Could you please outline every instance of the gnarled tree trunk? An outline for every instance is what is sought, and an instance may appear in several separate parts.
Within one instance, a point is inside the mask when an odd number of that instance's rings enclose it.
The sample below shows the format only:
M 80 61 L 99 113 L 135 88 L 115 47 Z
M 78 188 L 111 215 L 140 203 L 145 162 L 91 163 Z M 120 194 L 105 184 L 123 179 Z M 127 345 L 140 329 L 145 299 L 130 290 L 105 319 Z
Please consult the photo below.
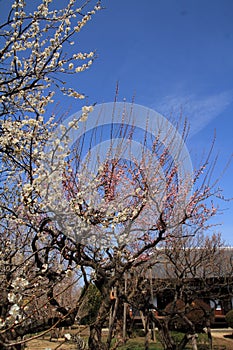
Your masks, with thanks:
M 164 318 L 159 320 L 155 318 L 154 319 L 155 322 L 158 328 L 159 333 L 160 337 L 160 340 L 164 348 L 164 350 L 176 350 L 176 345 L 172 337 L 171 337 L 168 325 L 168 320 L 165 316 Z

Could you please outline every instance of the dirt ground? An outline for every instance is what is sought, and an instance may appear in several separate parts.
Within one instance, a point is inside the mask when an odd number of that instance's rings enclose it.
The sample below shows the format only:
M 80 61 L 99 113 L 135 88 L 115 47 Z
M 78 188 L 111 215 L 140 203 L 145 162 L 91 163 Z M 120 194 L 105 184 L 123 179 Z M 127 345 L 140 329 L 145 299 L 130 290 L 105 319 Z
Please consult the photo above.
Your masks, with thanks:
M 58 342 L 53 341 L 51 342 L 48 340 L 43 340 L 39 338 L 39 339 L 31 341 L 27 344 L 27 350 L 55 350 L 56 348 L 59 350 L 71 350 L 76 348 L 74 347 L 72 347 L 72 345 L 68 343 L 63 343 L 62 345 L 63 340 L 62 339 Z M 58 347 L 59 345 L 59 349 Z
M 52 338 L 52 341 L 50 341 L 50 333 L 46 333 L 42 339 L 42 337 L 34 339 L 28 342 L 27 341 L 27 345 L 26 349 L 29 350 L 57 350 L 55 349 L 62 350 L 75 350 L 77 349 L 77 345 L 70 343 L 72 342 L 65 341 L 64 337 L 56 339 L 57 338 Z M 82 327 L 82 328 L 75 329 L 71 329 L 64 332 L 64 333 L 75 334 L 79 333 L 81 337 L 86 338 L 87 338 L 88 332 L 86 327 Z
M 219 350 L 233 350 L 233 337 L 232 339 L 227 337 L 227 336 L 232 335 L 232 330 L 225 330 L 219 331 L 219 330 L 217 331 L 212 331 L 212 335 L 214 339 L 213 345 L 218 348 L 216 349 Z
M 213 347 L 214 350 L 216 349 L 217 350 L 233 350 L 233 342 L 232 338 L 231 340 L 223 338 L 214 338 Z

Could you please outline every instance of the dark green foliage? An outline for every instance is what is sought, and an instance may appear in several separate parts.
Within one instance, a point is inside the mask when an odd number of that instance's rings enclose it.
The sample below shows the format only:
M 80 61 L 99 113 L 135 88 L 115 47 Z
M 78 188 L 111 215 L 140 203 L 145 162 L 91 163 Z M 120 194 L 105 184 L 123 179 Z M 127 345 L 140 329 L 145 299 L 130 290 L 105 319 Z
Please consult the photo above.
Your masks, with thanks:
M 87 311 L 85 316 L 81 318 L 80 323 L 84 325 L 89 325 L 94 322 L 97 316 L 100 306 L 102 298 L 100 293 L 96 286 L 94 284 L 90 284 L 86 293 L 85 300 L 85 308 Z
M 135 332 L 136 336 L 141 337 L 145 337 L 145 331 L 141 329 L 136 329 Z
M 226 321 L 229 327 L 233 328 L 233 310 L 230 310 L 226 315 Z

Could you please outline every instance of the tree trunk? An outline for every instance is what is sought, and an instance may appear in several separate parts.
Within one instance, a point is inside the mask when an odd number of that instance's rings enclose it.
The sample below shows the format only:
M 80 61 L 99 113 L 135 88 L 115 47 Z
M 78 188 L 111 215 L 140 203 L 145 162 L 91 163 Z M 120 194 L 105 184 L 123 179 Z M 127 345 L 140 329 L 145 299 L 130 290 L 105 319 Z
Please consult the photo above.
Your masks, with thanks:
M 210 349 L 212 350 L 213 346 L 213 342 L 212 338 L 211 329 L 209 323 L 208 323 L 206 328 L 206 332 L 208 336 L 208 338 L 210 345 Z
M 197 341 L 198 335 L 196 334 L 192 334 L 191 340 L 192 348 L 194 350 L 198 350 L 197 345 Z
M 150 336 L 149 323 L 149 318 L 147 314 L 145 317 L 145 344 L 144 348 L 145 350 L 149 350 L 149 340 Z
M 22 350 L 25 348 L 20 344 L 15 345 L 10 347 L 7 346 L 6 348 L 5 346 L 1 347 L 1 350 Z
M 140 311 L 140 315 L 142 322 L 144 330 L 145 334 L 146 332 L 146 323 L 144 315 L 142 311 Z
M 188 324 L 191 330 L 192 331 L 187 332 L 187 333 L 179 345 L 178 349 L 181 350 L 183 350 L 188 342 L 191 340 L 192 348 L 193 350 L 197 350 L 197 340 L 198 336 L 195 331 L 195 326 L 193 322 L 188 318 L 186 317 L 188 316 L 183 315 L 182 319 Z
M 18 345 L 10 346 L 12 347 L 6 346 L 7 347 L 3 346 L 1 348 L 1 350 L 23 350 L 24 349 L 24 345 L 20 344 L 16 344 Z
M 179 345 L 178 349 L 181 350 L 185 349 L 185 347 L 189 342 L 191 339 L 192 349 L 194 350 L 198 350 L 197 345 L 197 341 L 198 335 L 195 333 L 191 333 L 193 334 L 186 334 Z
M 1 344 L 0 346 L 1 350 L 21 350 L 25 349 L 25 344 L 17 344 L 10 346 L 10 344 L 5 346 Z M 12 343 L 16 343 L 18 341 L 14 340 L 16 341 L 12 341 Z
M 181 341 L 178 347 L 178 350 L 183 350 L 187 344 L 188 344 L 189 340 L 186 334 L 185 335 Z
M 89 350 L 106 350 L 107 348 L 107 344 L 102 343 L 102 325 L 98 324 L 95 324 L 90 326 L 90 335 L 88 341 Z
M 111 342 L 114 328 L 115 324 L 116 317 L 119 303 L 119 299 L 117 296 L 114 304 L 113 311 L 113 312 L 111 316 L 111 322 L 109 322 L 109 329 L 107 341 L 107 349 L 110 349 L 111 345 Z M 112 309 L 113 308 L 111 308 L 110 313 Z
M 22 337 L 18 337 L 15 333 L 14 335 L 13 332 L 8 332 L 7 334 L 3 335 L 2 336 L 0 342 L 0 349 L 3 350 L 21 350 L 25 349 L 25 343 L 20 344 L 22 342 L 23 338 L 23 335 Z M 18 341 L 19 343 L 18 345 L 17 343 Z
M 164 350 L 176 350 L 176 345 L 173 339 L 170 334 L 170 332 L 168 326 L 168 320 L 164 319 L 156 322 L 158 326 L 158 330 L 160 335 L 160 340 L 164 348 Z

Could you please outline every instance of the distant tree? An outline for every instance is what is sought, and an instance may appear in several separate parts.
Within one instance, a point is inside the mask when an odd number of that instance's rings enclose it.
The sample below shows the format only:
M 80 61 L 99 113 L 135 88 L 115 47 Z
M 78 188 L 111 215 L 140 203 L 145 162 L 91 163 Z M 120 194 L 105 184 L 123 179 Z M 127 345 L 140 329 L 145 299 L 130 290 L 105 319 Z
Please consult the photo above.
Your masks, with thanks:
M 140 271 L 144 292 L 137 286 L 130 300 L 131 304 L 139 308 L 148 314 L 159 329 L 161 340 L 165 349 L 183 349 L 189 341 L 193 340 L 193 345 L 195 350 L 197 333 L 205 329 L 208 334 L 210 344 L 212 344 L 212 339 L 210 325 L 213 320 L 213 309 L 211 309 L 210 300 L 223 300 L 233 294 L 232 267 L 231 263 L 232 259 L 232 252 L 223 246 L 220 235 L 215 235 L 208 237 L 201 233 L 194 236 L 182 237 L 179 241 L 169 240 L 162 244 L 158 250 L 155 250 L 153 256 L 147 263 L 148 268 L 152 269 L 153 277 L 153 295 L 163 299 L 163 303 L 159 305 L 153 305 L 150 292 L 150 280 L 147 269 Z M 181 329 L 185 334 L 179 345 L 175 345 L 175 342 L 169 330 L 174 329 Z M 163 317 L 158 317 L 148 309 L 155 310 Z M 136 280 L 140 281 L 139 276 Z

